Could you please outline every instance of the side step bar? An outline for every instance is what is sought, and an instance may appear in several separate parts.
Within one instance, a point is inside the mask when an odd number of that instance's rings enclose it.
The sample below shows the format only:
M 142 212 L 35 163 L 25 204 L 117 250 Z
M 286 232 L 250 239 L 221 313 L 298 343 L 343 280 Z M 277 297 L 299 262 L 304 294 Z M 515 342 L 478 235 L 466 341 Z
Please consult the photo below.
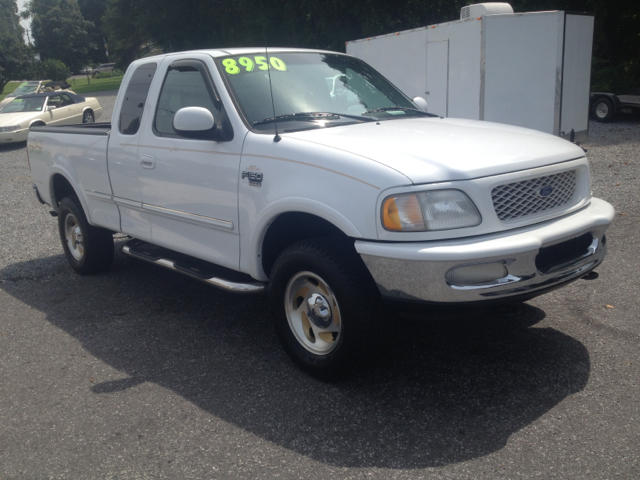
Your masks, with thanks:
M 266 291 L 266 283 L 256 281 L 249 276 L 205 261 L 139 240 L 134 239 L 127 242 L 123 247 L 123 252 L 129 256 L 165 267 L 229 292 L 245 294 L 261 293 Z

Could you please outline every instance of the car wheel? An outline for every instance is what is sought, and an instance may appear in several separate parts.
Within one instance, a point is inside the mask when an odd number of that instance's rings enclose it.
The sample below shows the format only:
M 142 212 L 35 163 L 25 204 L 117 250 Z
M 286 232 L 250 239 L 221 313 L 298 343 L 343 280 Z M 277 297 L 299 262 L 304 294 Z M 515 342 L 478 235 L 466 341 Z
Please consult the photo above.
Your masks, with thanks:
M 90 111 L 85 111 L 83 114 L 83 118 L 82 122 L 86 124 L 87 123 L 93 123 L 94 121 L 94 116 L 92 112 Z
M 77 197 L 65 197 L 60 203 L 58 213 L 59 232 L 64 251 L 68 261 L 73 269 L 78 273 L 82 275 L 100 273 L 108 270 L 112 263 L 114 255 L 114 245 L 112 233 L 106 229 L 90 226 Z
M 378 321 L 380 297 L 372 278 L 351 244 L 333 239 L 324 238 L 302 241 L 291 245 L 280 254 L 273 267 L 269 291 L 269 299 L 274 325 L 279 338 L 288 355 L 304 371 L 325 381 L 337 381 L 356 371 L 367 357 L 375 358 L 374 352 L 378 344 Z
M 602 122 L 609 122 L 613 117 L 615 112 L 613 103 L 610 99 L 606 98 L 600 98 L 594 103 L 593 107 L 593 111 L 594 117 L 597 121 Z

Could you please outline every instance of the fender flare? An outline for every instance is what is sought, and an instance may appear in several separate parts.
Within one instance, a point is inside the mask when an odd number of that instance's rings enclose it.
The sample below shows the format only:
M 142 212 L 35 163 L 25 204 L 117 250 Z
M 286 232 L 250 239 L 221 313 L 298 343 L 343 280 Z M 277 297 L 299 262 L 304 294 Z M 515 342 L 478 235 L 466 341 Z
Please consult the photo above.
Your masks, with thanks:
M 292 197 L 277 200 L 261 211 L 256 223 L 251 230 L 251 236 L 247 247 L 249 252 L 247 266 L 251 275 L 258 280 L 267 282 L 268 278 L 263 269 L 261 256 L 254 253 L 261 253 L 264 240 L 269 227 L 278 216 L 287 213 L 304 213 L 318 217 L 330 223 L 343 232 L 346 236 L 354 238 L 365 238 L 352 222 L 338 211 L 318 201 L 300 197 Z M 245 256 L 241 251 L 241 258 Z
M 85 198 L 76 182 L 70 180 L 73 178 L 68 171 L 62 168 L 59 165 L 55 164 L 51 167 L 49 181 L 49 192 L 52 204 L 51 206 L 54 211 L 58 212 L 58 203 L 54 200 L 63 200 L 55 198 L 54 187 L 53 182 L 56 175 L 62 176 L 70 184 L 76 195 L 82 207 L 89 224 L 93 225 L 89 210 Z

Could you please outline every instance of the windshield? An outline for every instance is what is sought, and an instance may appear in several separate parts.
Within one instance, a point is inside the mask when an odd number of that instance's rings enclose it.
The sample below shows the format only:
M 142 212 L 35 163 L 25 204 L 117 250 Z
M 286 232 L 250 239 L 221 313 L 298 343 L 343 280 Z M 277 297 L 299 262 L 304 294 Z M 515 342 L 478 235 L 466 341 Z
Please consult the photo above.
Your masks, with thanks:
M 34 97 L 30 98 L 18 98 L 12 101 L 3 108 L 0 112 L 1 113 L 28 112 L 37 112 L 42 110 L 46 97 Z
M 10 97 L 13 97 L 26 94 L 35 93 L 36 90 L 39 84 L 23 84 L 18 87 L 18 88 L 8 95 L 6 96 Z
M 252 127 L 258 130 L 273 131 L 274 116 L 283 132 L 312 128 L 319 128 L 349 123 L 423 115 L 410 100 L 377 72 L 360 60 L 345 55 L 321 53 L 293 53 L 275 52 L 269 56 L 258 54 L 225 57 L 216 59 L 221 71 L 225 77 L 242 113 Z M 272 102 L 267 69 L 270 71 L 273 95 Z

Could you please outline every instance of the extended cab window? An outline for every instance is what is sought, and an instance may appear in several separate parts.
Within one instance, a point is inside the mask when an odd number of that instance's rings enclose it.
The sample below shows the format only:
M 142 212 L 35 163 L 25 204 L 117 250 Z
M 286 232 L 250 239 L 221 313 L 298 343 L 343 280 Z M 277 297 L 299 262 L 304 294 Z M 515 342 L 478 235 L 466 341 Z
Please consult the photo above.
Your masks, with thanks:
M 155 63 L 143 64 L 135 70 L 129 82 L 123 102 L 120 114 L 119 123 L 119 130 L 122 134 L 131 135 L 136 134 L 139 128 L 145 104 L 150 86 L 157 67 Z
M 204 74 L 204 69 L 194 65 L 189 65 L 180 61 L 180 65 L 171 67 L 166 76 L 159 99 L 154 124 L 155 134 L 162 135 L 179 136 L 173 127 L 173 120 L 177 111 L 185 107 L 196 106 L 208 109 L 212 114 L 218 123 L 219 119 L 219 112 L 215 105 L 217 101 L 210 83 Z

